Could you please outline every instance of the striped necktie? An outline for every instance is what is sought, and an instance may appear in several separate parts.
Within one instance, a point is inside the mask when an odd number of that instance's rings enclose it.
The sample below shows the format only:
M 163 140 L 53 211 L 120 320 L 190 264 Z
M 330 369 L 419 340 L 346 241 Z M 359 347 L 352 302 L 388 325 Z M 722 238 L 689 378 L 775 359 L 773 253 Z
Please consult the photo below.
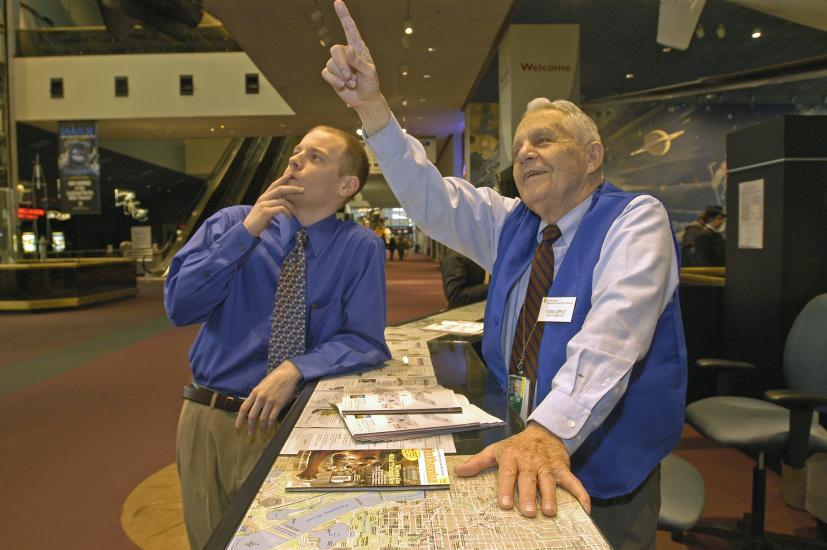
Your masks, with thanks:
M 550 225 L 543 229 L 543 239 L 536 249 L 532 262 L 529 282 L 524 302 L 519 315 L 512 348 L 510 373 L 528 377 L 530 383 L 529 406 L 533 405 L 533 401 L 539 357 L 539 351 L 543 333 L 544 323 L 537 321 L 543 298 L 547 296 L 552 283 L 554 272 L 554 257 L 552 245 L 561 234 L 557 225 Z
M 268 373 L 290 358 L 305 353 L 306 337 L 306 272 L 305 249 L 308 234 L 304 228 L 300 228 L 295 235 L 296 244 L 283 263 L 279 277 L 268 345 Z

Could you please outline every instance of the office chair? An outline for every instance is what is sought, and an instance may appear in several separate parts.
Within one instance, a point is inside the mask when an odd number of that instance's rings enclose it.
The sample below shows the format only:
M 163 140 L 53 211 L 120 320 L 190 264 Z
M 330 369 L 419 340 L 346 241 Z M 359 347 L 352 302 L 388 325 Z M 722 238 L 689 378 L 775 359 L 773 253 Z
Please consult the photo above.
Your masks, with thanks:
M 661 506 L 658 519 L 657 529 L 670 532 L 672 540 L 681 541 L 685 532 L 695 526 L 703 510 L 705 495 L 705 487 L 703 479 L 695 467 L 683 458 L 670 454 L 661 463 Z
M 795 320 L 785 343 L 783 358 L 783 373 L 789 389 L 766 391 L 763 399 L 723 396 L 711 397 L 694 402 L 686 408 L 687 422 L 704 436 L 723 446 L 735 448 L 757 458 L 753 473 L 752 496 L 752 510 L 743 523 L 743 529 L 728 530 L 718 527 L 698 524 L 691 531 L 738 539 L 740 548 L 827 548 L 827 542 L 814 541 L 764 532 L 766 478 L 765 455 L 780 456 L 785 463 L 793 468 L 803 468 L 807 457 L 814 453 L 827 451 L 827 430 L 820 426 L 814 411 L 827 406 L 827 293 L 814 298 L 804 307 Z M 701 359 L 696 363 L 701 367 L 712 368 L 743 367 L 743 363 L 736 363 L 711 359 Z

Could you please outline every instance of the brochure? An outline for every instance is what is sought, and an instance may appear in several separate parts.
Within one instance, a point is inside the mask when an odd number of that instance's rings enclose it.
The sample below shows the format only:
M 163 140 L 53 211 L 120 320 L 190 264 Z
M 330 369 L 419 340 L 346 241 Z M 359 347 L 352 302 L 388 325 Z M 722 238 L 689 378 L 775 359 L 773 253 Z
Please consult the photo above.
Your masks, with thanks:
M 417 449 L 410 448 L 399 450 L 356 450 L 300 451 L 296 459 L 297 466 L 293 478 L 286 483 L 286 491 L 377 490 L 397 490 L 449 488 L 450 482 L 444 452 L 438 449 Z

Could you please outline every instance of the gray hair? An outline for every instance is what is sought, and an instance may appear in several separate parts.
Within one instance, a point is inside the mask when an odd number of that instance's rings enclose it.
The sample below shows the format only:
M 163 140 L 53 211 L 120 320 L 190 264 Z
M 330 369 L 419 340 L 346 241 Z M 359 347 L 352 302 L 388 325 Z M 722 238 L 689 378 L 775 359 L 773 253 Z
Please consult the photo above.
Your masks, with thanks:
M 544 97 L 538 97 L 528 102 L 526 110 L 525 116 L 532 112 L 544 110 L 554 110 L 564 114 L 563 124 L 574 136 L 577 142 L 582 145 L 586 145 L 593 142 L 602 143 L 598 129 L 594 121 L 587 115 L 575 104 L 567 100 L 559 99 L 552 101 Z

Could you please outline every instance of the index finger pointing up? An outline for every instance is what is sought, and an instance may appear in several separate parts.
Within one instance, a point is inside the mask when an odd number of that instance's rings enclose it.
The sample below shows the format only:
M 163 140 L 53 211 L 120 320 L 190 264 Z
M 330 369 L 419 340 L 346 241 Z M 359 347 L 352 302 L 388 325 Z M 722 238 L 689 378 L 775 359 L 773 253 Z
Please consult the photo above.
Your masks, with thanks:
M 352 17 L 349 12 L 348 8 L 342 0 L 335 0 L 334 4 L 334 8 L 341 23 L 346 36 L 348 45 L 356 49 L 358 53 L 362 54 L 366 48 L 364 42 Z

